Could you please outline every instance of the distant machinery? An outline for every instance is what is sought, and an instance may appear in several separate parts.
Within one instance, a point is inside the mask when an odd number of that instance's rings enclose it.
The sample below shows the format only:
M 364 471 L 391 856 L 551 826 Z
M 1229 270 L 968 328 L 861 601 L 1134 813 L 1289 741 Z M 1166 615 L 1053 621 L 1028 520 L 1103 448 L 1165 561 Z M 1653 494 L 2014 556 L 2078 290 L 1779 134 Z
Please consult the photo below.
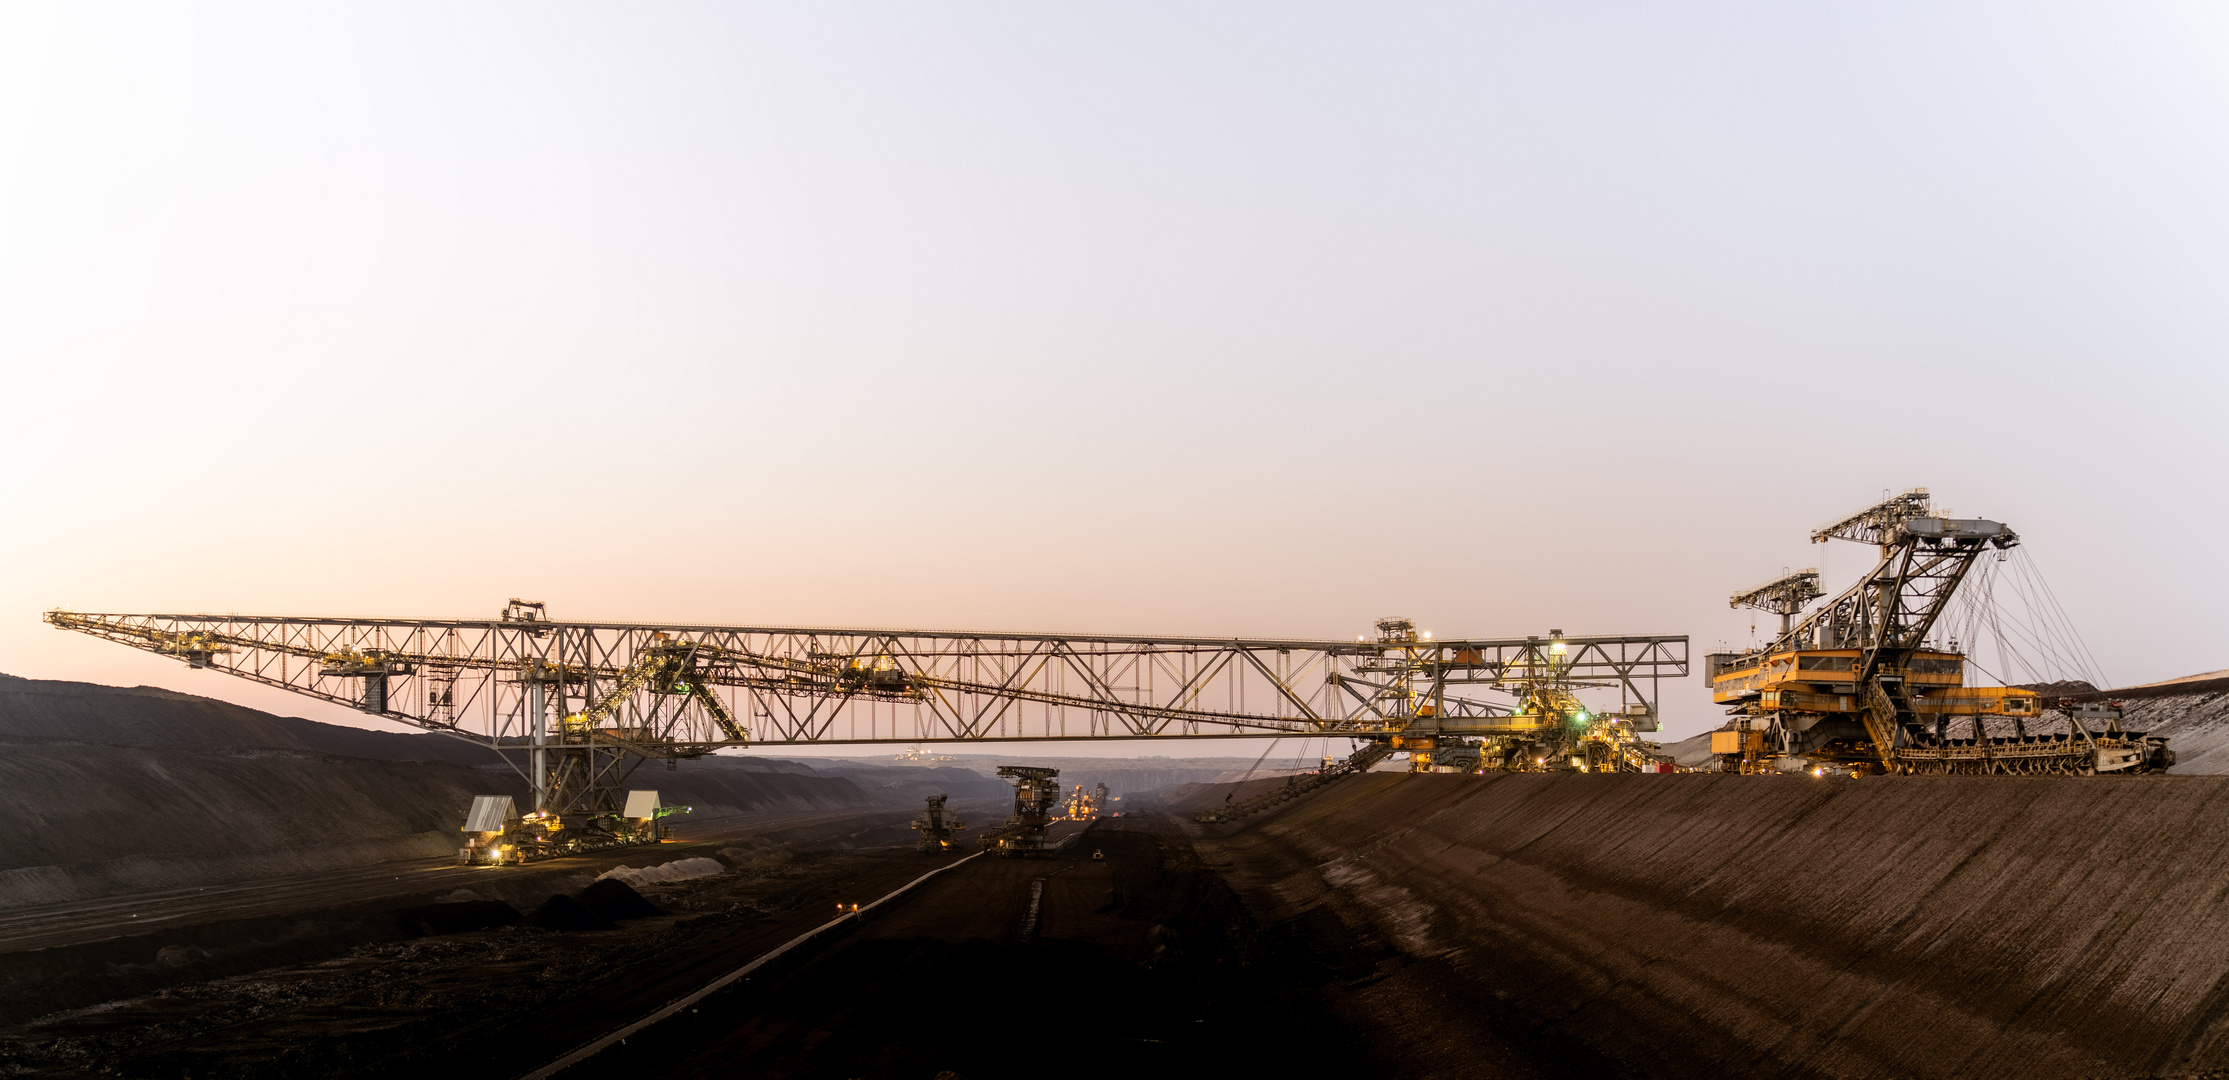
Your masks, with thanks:
M 1654 746 L 1638 737 L 1659 728 L 1653 690 L 1643 695 L 1636 683 L 1594 654 L 1603 646 L 1595 639 L 1567 639 L 1561 630 L 1551 630 L 1547 640 L 1531 639 L 1502 659 L 1488 683 L 1496 690 L 1516 698 L 1513 706 L 1491 710 L 1442 710 L 1438 699 L 1417 703 L 1412 721 L 1390 739 L 1393 749 L 1410 752 L 1412 769 L 1471 772 L 1484 768 L 1513 771 L 1638 772 L 1651 770 L 1661 759 Z M 1428 635 L 1420 635 L 1410 620 L 1392 617 L 1377 621 L 1378 642 L 1390 649 L 1420 650 L 1429 648 Z M 1591 710 L 1577 696 L 1582 689 L 1621 689 L 1621 705 L 1614 711 Z M 1457 666 L 1476 659 L 1460 649 L 1453 658 Z M 1389 666 L 1415 661 L 1422 653 L 1414 652 Z M 1426 672 L 1435 669 L 1431 659 L 1420 660 Z
M 1109 790 L 1104 783 L 1098 783 L 1094 789 L 1087 791 L 1080 783 L 1074 787 L 1063 803 L 1062 816 L 1064 820 L 1089 821 L 1105 813 L 1109 803 Z
M 2047 703 L 2038 692 L 2007 686 L 1965 686 L 1966 657 L 1954 643 L 1940 646 L 1929 639 L 1953 594 L 1982 554 L 2016 547 L 2020 538 L 2002 522 L 1937 515 L 1924 487 L 1892 497 L 1812 533 L 1814 544 L 1839 539 L 1877 545 L 1878 561 L 1859 582 L 1799 622 L 1793 618 L 1822 593 L 1816 570 L 1792 574 L 1730 598 L 1730 604 L 1780 614 L 1781 632 L 1763 648 L 1707 656 L 1705 670 L 1715 701 L 1730 706 L 1734 729 L 1713 733 L 1713 750 L 1727 769 L 1766 772 L 1793 758 L 1815 768 L 1867 772 L 1978 774 L 2164 772 L 2175 760 L 2164 739 L 2120 729 L 2118 708 L 2070 705 L 2047 721 Z M 2065 731 L 2030 731 L 2031 724 Z
M 1053 818 L 1053 809 L 1060 800 L 1059 770 L 1045 767 L 1000 766 L 997 776 L 1015 779 L 1015 800 L 1013 813 L 1002 827 L 982 837 L 984 851 L 994 851 L 1006 858 L 1048 857 L 1053 853 L 1046 846 L 1046 831 Z
M 629 790 L 623 810 L 619 814 L 579 816 L 569 825 L 561 816 L 545 810 L 519 814 L 509 796 L 476 796 L 462 830 L 467 838 L 457 857 L 460 864 L 495 865 L 516 864 L 613 847 L 656 843 L 670 838 L 670 827 L 660 823 L 667 817 L 691 812 L 691 806 L 664 806 L 657 791 Z
M 1730 598 L 1730 606 L 1737 609 L 1752 608 L 1777 614 L 1781 620 L 1779 633 L 1786 634 L 1792 629 L 1792 618 L 1812 601 L 1824 595 L 1819 571 L 1814 567 L 1786 575 Z
M 953 834 L 968 827 L 945 806 L 949 795 L 940 794 L 927 797 L 924 816 L 912 822 L 910 827 L 920 832 L 917 849 L 924 854 L 938 854 L 948 852 L 954 848 Z
M 1349 737 L 1409 751 L 1413 768 L 1469 766 L 1468 750 L 1481 747 L 1487 764 L 1515 768 L 1615 767 L 1632 757 L 1623 733 L 1654 731 L 1660 679 L 1688 674 L 1687 637 L 1652 636 L 1434 640 L 1405 619 L 1379 620 L 1378 634 L 1345 641 L 555 622 L 540 602 L 513 599 L 497 619 L 433 620 L 46 612 L 50 624 L 490 747 L 504 755 L 533 787 L 532 809 L 518 820 L 553 821 L 574 836 L 620 831 L 629 776 L 645 760 L 678 761 L 745 746 L 1073 740 Z M 1618 692 L 1619 710 L 1599 716 L 1576 703 L 1579 689 Z M 513 846 L 544 850 L 520 832 Z

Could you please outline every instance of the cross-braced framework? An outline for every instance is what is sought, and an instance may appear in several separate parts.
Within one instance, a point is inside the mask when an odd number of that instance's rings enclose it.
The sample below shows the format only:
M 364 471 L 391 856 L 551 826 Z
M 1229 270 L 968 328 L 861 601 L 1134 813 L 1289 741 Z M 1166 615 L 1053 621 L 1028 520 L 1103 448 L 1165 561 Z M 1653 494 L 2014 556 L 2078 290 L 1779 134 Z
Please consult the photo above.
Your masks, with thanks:
M 1862 579 L 1797 623 L 1791 618 L 1820 593 L 1815 572 L 1806 570 L 1729 598 L 1734 607 L 1756 607 L 1782 615 L 1781 632 L 1764 648 L 1712 656 L 1709 667 L 1714 699 L 1728 705 L 1742 727 L 1723 733 L 1727 767 L 1774 772 L 1773 756 L 1867 771 L 1997 774 L 2030 772 L 2095 773 L 2164 771 L 2174 763 L 2164 738 L 2119 728 L 2119 709 L 2053 703 L 2067 730 L 2030 732 L 2028 723 L 2044 720 L 2045 698 L 2033 688 L 1965 685 L 1966 658 L 1954 640 L 1944 645 L 1929 641 L 1960 585 L 1985 555 L 1995 552 L 2000 560 L 2021 540 L 2005 523 L 1937 514 L 1925 488 L 1914 488 L 1812 532 L 1813 543 L 1846 540 L 1877 545 L 1877 563 Z M 1969 737 L 1957 738 L 1955 721 L 1963 721 Z
M 548 620 L 540 605 L 516 601 L 494 621 L 47 612 L 48 623 L 412 725 L 528 754 L 539 809 L 595 811 L 643 758 L 693 758 L 725 747 L 892 743 L 1324 736 L 1383 737 L 1421 716 L 1489 723 L 1511 706 L 1473 693 L 1518 692 L 1519 683 L 1547 669 L 1576 685 L 1606 688 L 1654 716 L 1660 679 L 1687 674 L 1685 636 L 1574 637 L 1471 640 L 1385 639 L 1338 641 L 563 622 Z

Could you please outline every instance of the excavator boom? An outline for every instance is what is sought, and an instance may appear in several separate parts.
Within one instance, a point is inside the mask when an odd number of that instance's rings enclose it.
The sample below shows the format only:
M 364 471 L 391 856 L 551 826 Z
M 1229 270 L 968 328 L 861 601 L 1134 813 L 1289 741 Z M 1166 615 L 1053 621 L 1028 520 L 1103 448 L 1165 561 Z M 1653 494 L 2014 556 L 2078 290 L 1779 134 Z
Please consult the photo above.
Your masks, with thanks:
M 2019 536 L 2002 522 L 1934 513 L 1926 488 L 1899 494 L 1812 532 L 1812 541 L 1846 540 L 1877 545 L 1878 561 L 1857 583 L 1798 621 L 1792 617 L 1820 593 L 1816 571 L 1793 574 L 1731 598 L 1734 607 L 1756 607 L 1783 615 L 1782 629 L 1767 646 L 1739 653 L 1712 654 L 1705 662 L 1715 701 L 1728 705 L 1745 731 L 1769 735 L 1779 755 L 1868 771 L 1931 772 L 2084 772 L 2164 769 L 2173 762 L 2162 741 L 2121 731 L 2092 732 L 2070 717 L 2071 732 L 2046 742 L 2027 733 L 2024 723 L 2045 711 L 2041 695 L 2015 687 L 1964 687 L 1965 656 L 1929 641 L 1952 597 L 1983 555 L 2018 546 Z M 1743 768 L 1758 768 L 1761 740 L 1728 739 L 1742 748 Z M 2009 739 L 1987 728 L 1990 718 L 2007 719 L 2015 728 Z M 1949 726 L 1953 718 L 1965 718 L 1972 737 L 1956 740 Z

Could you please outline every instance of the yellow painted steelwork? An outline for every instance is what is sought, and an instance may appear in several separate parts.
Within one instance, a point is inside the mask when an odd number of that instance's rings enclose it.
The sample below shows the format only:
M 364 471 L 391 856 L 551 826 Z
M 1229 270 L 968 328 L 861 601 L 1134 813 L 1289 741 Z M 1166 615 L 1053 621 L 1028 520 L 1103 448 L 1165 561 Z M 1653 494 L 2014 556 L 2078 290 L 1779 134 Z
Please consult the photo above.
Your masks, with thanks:
M 1712 699 L 1719 704 L 1754 704 L 1762 712 L 1789 711 L 1858 714 L 1863 706 L 1854 689 L 1859 653 L 1855 650 L 1802 650 L 1765 654 L 1755 663 L 1716 673 L 1712 679 Z M 1958 653 L 1917 652 L 1906 665 L 1882 665 L 1881 676 L 1901 680 L 1909 688 L 1912 713 L 1931 715 L 2038 716 L 2042 711 L 2042 697 L 2034 691 L 1998 686 L 1967 687 L 1963 685 L 1964 657 Z
M 1714 703 L 1735 704 L 1756 700 L 1767 691 L 1784 689 L 1817 694 L 1853 694 L 1861 653 L 1853 648 L 1828 650 L 1794 650 L 1762 654 L 1754 663 L 1713 673 L 1711 681 Z M 1881 677 L 1899 679 L 1916 691 L 1963 686 L 1964 656 L 1954 652 L 1923 651 L 1914 653 L 1908 663 L 1901 665 L 1882 664 L 1878 672 Z

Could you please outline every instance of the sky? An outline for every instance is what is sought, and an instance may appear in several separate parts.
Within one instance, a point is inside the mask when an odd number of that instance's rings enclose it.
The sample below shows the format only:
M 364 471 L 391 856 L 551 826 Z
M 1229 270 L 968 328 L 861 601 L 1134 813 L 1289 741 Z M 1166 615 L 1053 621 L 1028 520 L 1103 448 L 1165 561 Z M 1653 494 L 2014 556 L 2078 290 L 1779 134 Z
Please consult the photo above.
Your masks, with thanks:
M 1809 530 L 1894 490 L 1926 485 L 1953 512 L 2008 521 L 2114 686 L 2229 668 L 2222 417 L 2229 382 L 2229 15 L 2211 4 L 755 4 L 7 5 L 0 35 L 0 672 L 169 687 L 342 723 L 365 718 L 43 626 L 43 609 L 480 617 L 523 595 L 559 618 L 1344 638 L 1393 613 L 1450 637 L 1684 632 L 1699 654 L 1765 630 L 1725 597 L 1797 566 L 1847 582 L 1869 555 L 1808 545 Z M 1665 693 L 1667 735 L 1704 731 L 1719 719 L 1699 677 Z

